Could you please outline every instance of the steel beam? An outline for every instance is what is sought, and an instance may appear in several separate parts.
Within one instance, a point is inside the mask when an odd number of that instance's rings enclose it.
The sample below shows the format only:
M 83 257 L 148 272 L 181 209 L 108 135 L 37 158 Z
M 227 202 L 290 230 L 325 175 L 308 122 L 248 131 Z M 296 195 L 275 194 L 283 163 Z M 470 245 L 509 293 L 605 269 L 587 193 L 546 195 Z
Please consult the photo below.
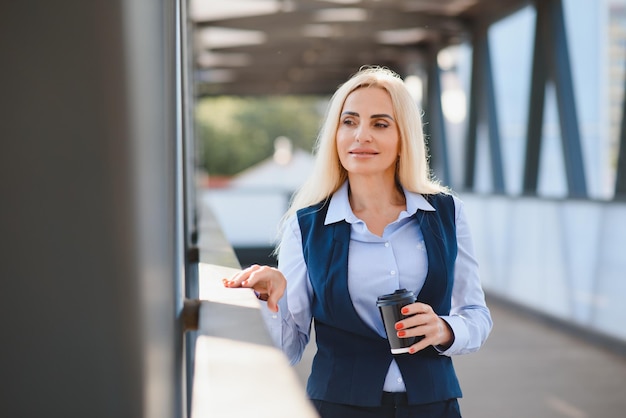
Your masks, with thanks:
M 427 119 L 425 122 L 428 146 L 431 157 L 431 167 L 439 179 L 443 184 L 450 185 L 451 180 L 448 147 L 448 141 L 445 126 L 445 122 L 442 107 L 441 71 L 437 61 L 438 47 L 434 46 L 427 58 L 427 99 L 425 109 Z
M 479 105 L 478 95 L 481 90 L 481 78 L 479 74 L 482 72 L 480 60 L 478 57 L 478 50 L 473 47 L 472 56 L 472 65 L 470 85 L 469 100 L 468 122 L 465 158 L 464 189 L 469 191 L 473 190 L 475 183 L 476 152 L 477 144 L 477 131 L 479 115 L 478 107 Z M 474 46 L 478 43 L 474 38 Z
M 505 194 L 505 183 L 502 159 L 501 154 L 500 138 L 496 105 L 495 91 L 494 87 L 489 44 L 487 36 L 484 36 L 476 46 L 479 50 L 479 55 L 482 65 L 483 88 L 484 94 L 480 96 L 484 103 L 481 107 L 484 111 L 484 115 L 488 128 L 490 155 L 491 170 L 493 186 L 493 192 L 497 194 Z
M 552 79 L 555 85 L 557 98 L 564 160 L 570 197 L 587 198 L 587 191 L 583 158 L 576 107 L 576 103 L 573 84 L 563 9 L 562 0 L 551 0 L 548 4 L 552 41 L 548 45 L 548 53 L 549 61 L 552 67 Z
M 496 105 L 495 91 L 491 63 L 490 51 L 487 33 L 487 26 L 482 25 L 475 28 L 473 43 L 472 72 L 470 100 L 470 109 L 466 158 L 465 187 L 470 190 L 474 187 L 477 139 L 477 129 L 479 123 L 486 123 L 488 128 L 488 134 L 490 157 L 490 163 L 493 192 L 497 194 L 503 194 L 506 190 L 501 150 L 501 146 Z
M 562 4 L 561 0 L 536 1 L 537 18 L 536 25 L 531 88 L 531 98 L 529 104 L 528 131 L 523 192 L 527 194 L 537 194 L 543 114 L 545 98 L 545 88 L 548 78 L 555 84 L 562 144 L 562 149 L 567 181 L 569 197 L 587 198 L 587 190 L 574 91 Z
M 524 171 L 522 190 L 523 194 L 530 195 L 536 195 L 537 193 L 541 144 L 541 137 L 543 129 L 545 100 L 545 87 L 548 79 L 547 70 L 546 55 L 544 44 L 547 30 L 546 13 L 540 10 L 540 5 L 538 5 L 535 27 L 535 34 L 533 52 L 533 59 L 531 77 L 529 106 L 528 110 L 527 131 Z

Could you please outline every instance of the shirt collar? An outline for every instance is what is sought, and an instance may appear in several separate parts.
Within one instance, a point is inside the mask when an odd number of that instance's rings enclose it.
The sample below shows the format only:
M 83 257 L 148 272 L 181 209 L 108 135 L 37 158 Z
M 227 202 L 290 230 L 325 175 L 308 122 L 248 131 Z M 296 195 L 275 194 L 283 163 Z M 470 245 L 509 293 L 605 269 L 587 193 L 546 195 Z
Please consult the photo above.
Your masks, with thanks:
M 348 194 L 348 181 L 346 181 L 331 197 L 325 220 L 326 225 L 338 222 L 344 220 L 349 223 L 353 223 L 357 221 L 357 217 L 353 213 L 349 203 Z M 413 216 L 418 210 L 429 211 L 435 211 L 434 207 L 420 194 L 407 191 L 406 189 L 403 189 L 405 194 L 407 209 L 402 213 L 406 216 Z

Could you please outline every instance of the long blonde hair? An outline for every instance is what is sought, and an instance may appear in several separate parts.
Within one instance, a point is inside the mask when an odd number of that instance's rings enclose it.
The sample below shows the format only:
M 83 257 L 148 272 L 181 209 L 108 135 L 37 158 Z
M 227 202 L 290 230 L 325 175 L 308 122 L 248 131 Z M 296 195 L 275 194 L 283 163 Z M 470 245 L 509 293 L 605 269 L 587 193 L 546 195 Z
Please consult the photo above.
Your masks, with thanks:
M 315 148 L 316 159 L 308 179 L 296 193 L 285 216 L 285 220 L 300 209 L 320 202 L 330 197 L 349 177 L 340 162 L 336 146 L 336 134 L 342 109 L 349 94 L 362 87 L 376 87 L 384 89 L 389 93 L 395 113 L 395 119 L 399 129 L 400 145 L 399 159 L 396 169 L 396 181 L 408 191 L 424 194 L 446 193 L 447 189 L 433 180 L 428 163 L 427 151 L 422 126 L 420 111 L 401 78 L 394 71 L 381 67 L 365 67 L 355 74 L 336 90 L 330 101 L 325 119 L 318 136 Z

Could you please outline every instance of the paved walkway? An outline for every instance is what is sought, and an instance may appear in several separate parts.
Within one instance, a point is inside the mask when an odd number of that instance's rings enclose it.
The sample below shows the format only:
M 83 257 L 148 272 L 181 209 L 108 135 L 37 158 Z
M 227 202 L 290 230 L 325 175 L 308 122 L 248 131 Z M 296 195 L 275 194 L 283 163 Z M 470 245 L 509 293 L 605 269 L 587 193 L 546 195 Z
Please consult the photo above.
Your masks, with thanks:
M 494 328 L 488 341 L 478 353 L 455 357 L 455 365 L 465 395 L 460 404 L 465 418 L 626 418 L 626 358 L 600 348 L 528 315 L 510 308 L 499 302 L 488 301 L 494 322 Z M 302 362 L 295 368 L 304 383 L 308 374 L 314 347 L 308 347 Z

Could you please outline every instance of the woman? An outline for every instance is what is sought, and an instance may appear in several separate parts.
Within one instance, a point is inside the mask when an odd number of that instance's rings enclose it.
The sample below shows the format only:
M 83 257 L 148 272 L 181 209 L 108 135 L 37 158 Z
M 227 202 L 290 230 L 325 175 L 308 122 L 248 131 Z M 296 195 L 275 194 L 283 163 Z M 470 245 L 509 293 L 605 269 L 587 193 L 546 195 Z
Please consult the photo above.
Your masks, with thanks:
M 461 417 L 457 400 L 462 394 L 449 356 L 477 351 L 489 335 L 492 323 L 481 286 L 467 222 L 461 201 L 431 179 L 419 111 L 402 81 L 395 73 L 383 68 L 366 68 L 356 74 L 338 89 L 331 99 L 326 118 L 318 138 L 315 166 L 309 180 L 297 193 L 287 214 L 279 249 L 279 267 L 253 266 L 224 281 L 227 287 L 251 287 L 267 305 L 265 316 L 273 338 L 293 363 L 298 362 L 309 339 L 311 323 L 314 319 L 317 348 L 306 390 L 322 417 Z M 402 308 L 405 318 L 395 325 L 399 337 L 421 337 L 406 354 L 392 355 L 376 302 L 378 296 L 391 293 L 400 288 L 411 290 L 418 296 L 417 301 Z

